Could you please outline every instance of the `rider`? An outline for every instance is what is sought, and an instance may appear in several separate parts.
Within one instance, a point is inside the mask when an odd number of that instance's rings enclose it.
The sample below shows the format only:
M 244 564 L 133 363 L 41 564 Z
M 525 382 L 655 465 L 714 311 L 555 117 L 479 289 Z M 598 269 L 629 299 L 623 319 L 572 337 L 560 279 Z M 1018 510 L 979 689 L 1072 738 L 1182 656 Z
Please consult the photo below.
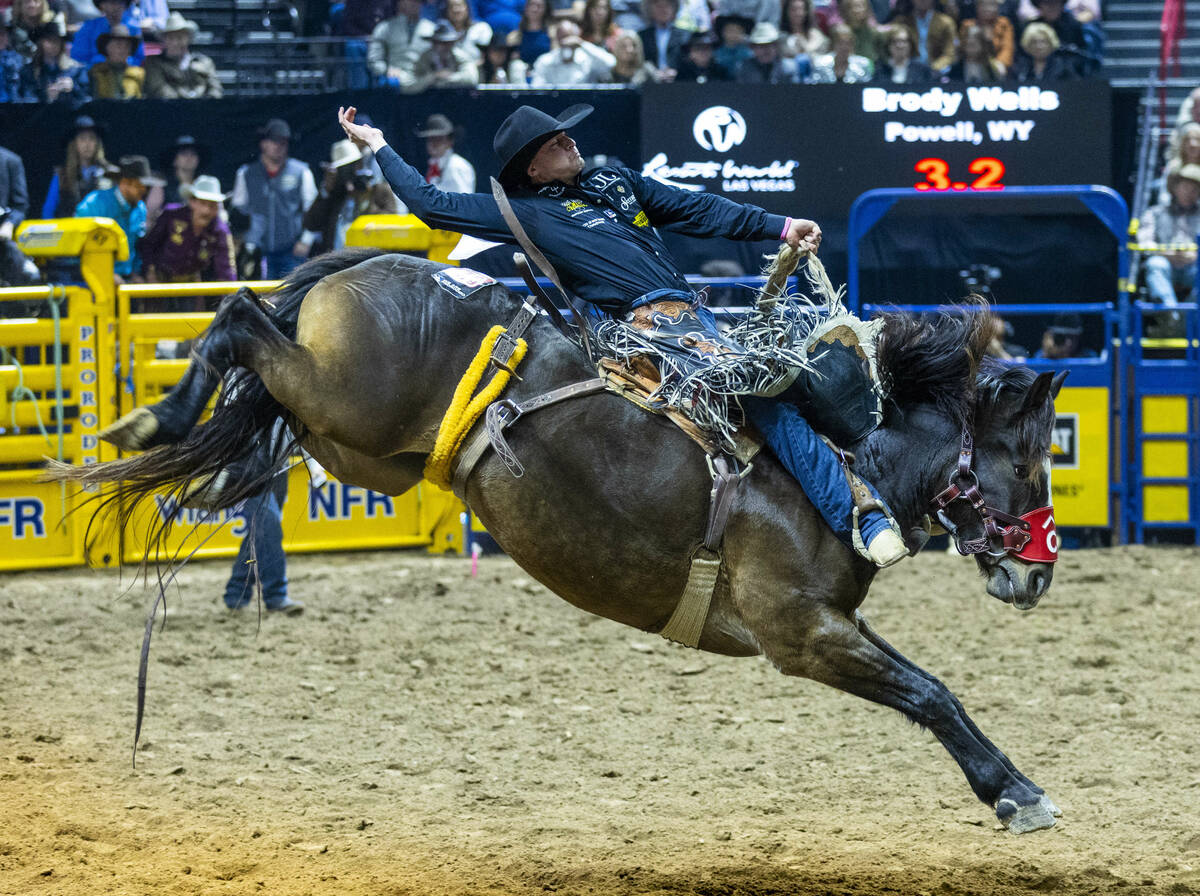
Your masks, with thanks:
M 592 107 L 580 104 L 555 117 L 523 105 L 500 125 L 493 144 L 503 166 L 498 179 L 511 196 L 511 207 L 538 247 L 558 270 L 566 288 L 604 314 L 622 320 L 635 308 L 663 300 L 698 301 L 654 227 L 661 227 L 695 236 L 749 240 L 779 239 L 803 251 L 816 251 L 821 239 L 820 227 L 812 220 L 780 216 L 707 193 L 695 193 L 670 187 L 626 168 L 598 167 L 582 176 L 584 160 L 566 131 L 592 112 Z M 880 566 L 890 565 L 908 554 L 894 526 L 879 509 L 864 509 L 858 515 L 845 475 L 833 451 L 824 444 L 794 408 L 779 401 L 742 402 L 776 455 L 802 486 L 836 534 L 849 545 L 860 536 L 859 551 Z M 431 185 L 390 147 L 379 129 L 355 124 L 355 108 L 339 109 L 339 121 L 350 141 L 372 149 L 390 186 L 410 210 L 429 225 L 499 242 L 514 241 L 494 198 L 485 194 L 449 194 Z

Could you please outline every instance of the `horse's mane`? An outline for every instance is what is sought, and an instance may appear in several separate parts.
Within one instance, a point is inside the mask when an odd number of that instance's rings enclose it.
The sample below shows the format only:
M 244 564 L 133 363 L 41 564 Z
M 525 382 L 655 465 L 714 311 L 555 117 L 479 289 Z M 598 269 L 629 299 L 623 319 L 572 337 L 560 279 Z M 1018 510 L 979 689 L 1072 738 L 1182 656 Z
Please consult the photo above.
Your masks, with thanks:
M 883 325 L 876 348 L 879 371 L 888 397 L 902 408 L 920 404 L 932 404 L 962 427 L 970 420 L 974 403 L 977 375 L 988 343 L 990 330 L 988 313 L 980 308 L 967 306 L 955 313 L 940 313 L 936 315 L 915 315 L 897 312 L 883 314 Z

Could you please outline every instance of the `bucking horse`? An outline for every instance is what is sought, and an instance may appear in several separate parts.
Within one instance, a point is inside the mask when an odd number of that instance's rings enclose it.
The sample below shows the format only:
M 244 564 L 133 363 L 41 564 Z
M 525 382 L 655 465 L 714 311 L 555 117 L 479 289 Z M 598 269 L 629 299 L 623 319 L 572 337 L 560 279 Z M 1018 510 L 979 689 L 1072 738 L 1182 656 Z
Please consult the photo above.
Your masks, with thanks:
M 458 384 L 492 327 L 513 321 L 524 301 L 495 280 L 453 294 L 437 282 L 444 264 L 375 250 L 346 250 L 309 261 L 263 298 L 244 287 L 224 299 L 179 384 L 160 402 L 122 417 L 105 435 L 119 446 L 145 453 L 88 467 L 60 468 L 54 475 L 90 486 L 107 486 L 128 525 L 132 502 L 158 493 L 228 508 L 261 489 L 275 470 L 255 468 L 254 458 L 282 418 L 299 444 L 342 481 L 396 496 L 419 482 Z M 543 313 L 527 321 L 525 356 L 503 395 L 506 450 L 479 453 L 456 487 L 504 551 L 532 576 L 574 606 L 647 632 L 661 633 L 674 613 L 710 517 L 711 472 L 705 455 L 676 424 L 607 390 L 580 389 L 568 400 L 541 402 L 542 397 L 596 378 L 595 366 Z M 935 513 L 965 553 L 972 553 L 992 596 L 1028 611 L 1050 587 L 1055 550 L 1049 472 L 1053 401 L 1064 377 L 986 360 L 987 316 L 980 308 L 932 316 L 886 313 L 877 344 L 877 363 L 888 394 L 882 424 L 857 444 L 843 446 L 857 473 L 877 485 L 905 532 L 918 533 Z M 974 792 L 1012 833 L 1052 827 L 1059 809 L 978 728 L 946 685 L 905 658 L 870 627 L 860 610 L 877 569 L 837 539 L 791 476 L 766 450 L 756 457 L 728 506 L 715 588 L 696 640 L 698 649 L 731 656 L 764 655 L 785 675 L 803 676 L 888 707 L 933 733 L 959 765 Z M 199 424 L 206 402 L 225 381 L 212 418 Z

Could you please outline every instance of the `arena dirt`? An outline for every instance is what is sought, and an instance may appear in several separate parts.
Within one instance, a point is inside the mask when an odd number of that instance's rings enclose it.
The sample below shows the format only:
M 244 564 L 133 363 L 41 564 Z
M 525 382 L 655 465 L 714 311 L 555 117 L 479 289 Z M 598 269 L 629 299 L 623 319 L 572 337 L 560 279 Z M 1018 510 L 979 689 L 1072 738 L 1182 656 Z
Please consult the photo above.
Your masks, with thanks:
M 0 576 L 0 893 L 7 894 L 795 894 L 1200 894 L 1200 749 L 1199 550 L 1130 548 L 1067 555 L 1041 608 L 1025 615 L 987 597 L 970 561 L 938 553 L 882 573 L 865 608 L 878 630 L 955 690 L 985 732 L 1060 804 L 1066 815 L 1052 831 L 1017 837 L 1002 831 L 935 739 L 892 712 L 806 681 L 786 679 L 761 659 L 737 660 L 701 654 L 581 613 L 546 592 L 504 558 L 485 558 L 473 579 L 468 561 L 402 553 L 294 557 L 292 592 L 310 607 L 298 620 L 226 612 L 219 604 L 226 563 L 194 563 L 171 591 L 167 626 L 153 638 L 146 721 L 137 768 L 131 767 L 136 665 L 149 591 L 110 572 L 61 571 Z

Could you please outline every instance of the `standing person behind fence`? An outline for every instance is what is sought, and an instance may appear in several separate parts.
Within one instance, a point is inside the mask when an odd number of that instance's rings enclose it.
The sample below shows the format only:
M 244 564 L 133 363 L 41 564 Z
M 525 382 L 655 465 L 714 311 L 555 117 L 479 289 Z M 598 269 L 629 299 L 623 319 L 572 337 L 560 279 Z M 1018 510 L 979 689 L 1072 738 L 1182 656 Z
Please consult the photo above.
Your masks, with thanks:
M 164 181 L 151 173 L 148 160 L 144 156 L 134 155 L 120 158 L 116 185 L 108 189 L 96 190 L 85 197 L 75 210 L 75 217 L 105 217 L 113 219 L 125 233 L 129 248 L 129 259 L 114 264 L 117 283 L 140 280 L 141 261 L 139 243 L 146 230 L 147 208 L 144 200 L 151 187 L 165 185 Z
M 76 118 L 66 138 L 65 157 L 63 164 L 55 167 L 47 195 L 42 207 L 41 216 L 46 219 L 71 217 L 82 198 L 94 190 L 112 186 L 107 178 L 111 167 L 105 157 L 103 142 L 103 127 L 89 116 L 83 115 Z
M 1190 163 L 1168 173 L 1167 184 L 1170 201 L 1152 206 L 1142 216 L 1137 238 L 1142 245 L 1163 247 L 1150 249 L 1143 263 L 1146 287 L 1152 301 L 1166 307 L 1178 305 L 1177 292 L 1190 293 L 1189 300 L 1196 301 L 1197 235 L 1200 231 L 1200 165 Z
M 24 165 L 20 157 L 15 153 L 0 146 L 0 207 L 8 212 L 0 226 L 0 239 L 11 240 L 15 227 L 25 219 L 29 208 L 29 202 Z
M 396 214 L 397 202 L 390 189 L 382 179 L 376 180 L 368 159 L 349 140 L 343 139 L 332 145 L 330 162 L 326 165 L 321 187 L 318 196 L 306 211 L 302 222 L 305 229 L 319 234 L 313 248 L 314 255 L 344 247 L 346 232 L 355 219 L 362 215 Z
M 476 172 L 471 163 L 455 151 L 455 144 L 460 136 L 460 130 L 444 114 L 436 113 L 427 118 L 423 125 L 416 130 L 416 136 L 424 140 L 428 159 L 426 174 L 426 182 L 448 193 L 474 193 L 476 186 Z
M 195 282 L 235 280 L 233 239 L 229 228 L 220 211 L 229 194 L 222 193 L 218 179 L 209 175 L 200 175 L 193 184 L 186 184 L 180 189 L 186 204 L 166 206 L 141 244 L 145 277 L 148 282 Z
M 201 144 L 192 135 L 180 135 L 172 146 L 160 156 L 160 166 L 166 177 L 168 183 L 164 189 L 164 202 L 170 204 L 186 204 L 186 200 L 181 191 L 184 186 L 192 184 L 198 176 L 205 172 L 209 152 L 207 147 Z
M 237 171 L 232 199 L 232 206 L 251 220 L 243 242 L 261 250 L 266 278 L 274 279 L 283 277 L 308 257 L 316 235 L 302 226 L 303 215 L 317 197 L 317 187 L 311 170 L 306 163 L 288 157 L 292 133 L 289 125 L 281 119 L 270 119 L 259 131 L 259 156 L 256 161 L 243 165 Z
M 133 35 L 125 26 L 119 25 L 100 36 L 97 43 L 98 50 L 104 57 L 104 61 L 92 65 L 89 71 L 89 82 L 94 99 L 142 99 L 145 71 L 139 66 L 128 64 L 127 60 L 141 44 L 141 36 Z
M 147 98 L 169 99 L 222 98 L 223 87 L 217 75 L 214 62 L 207 56 L 191 50 L 191 43 L 199 26 L 176 12 L 167 17 L 166 25 L 162 32 L 163 52 L 156 56 L 148 57 L 144 66 L 146 73 L 144 93 Z

